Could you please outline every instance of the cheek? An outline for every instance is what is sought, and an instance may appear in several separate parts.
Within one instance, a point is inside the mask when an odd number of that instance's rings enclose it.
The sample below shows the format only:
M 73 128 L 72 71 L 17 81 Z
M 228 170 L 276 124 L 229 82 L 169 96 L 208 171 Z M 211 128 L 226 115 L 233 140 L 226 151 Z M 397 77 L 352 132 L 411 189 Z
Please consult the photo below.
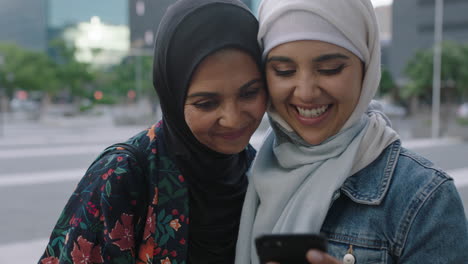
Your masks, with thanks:
M 187 106 L 186 106 L 184 110 L 184 113 L 185 121 L 188 126 L 191 130 L 193 133 L 193 125 L 197 123 L 193 122 L 196 120 L 196 116 L 197 116 L 196 112 L 191 109 L 191 107 Z
M 185 120 L 187 124 L 187 125 L 193 134 L 196 138 L 200 138 L 203 134 L 207 133 L 210 127 L 212 122 L 210 120 L 212 119 L 208 113 L 205 113 L 193 107 L 189 106 L 187 106 L 184 111 Z
M 347 100 L 351 106 L 350 106 L 353 110 L 357 104 L 359 100 L 362 88 L 362 83 L 360 79 L 355 78 L 351 78 L 345 81 L 350 85 L 342 88 L 345 89 L 349 92 L 346 92 L 346 96 L 345 100 Z
M 255 119 L 262 119 L 263 116 L 266 110 L 267 96 L 266 91 L 265 91 L 255 99 L 255 101 L 248 105 L 248 111 L 253 115 Z
M 288 95 L 290 88 L 288 82 L 282 80 L 271 78 L 272 79 L 268 79 L 268 90 L 270 99 L 273 104 L 276 104 L 281 101 L 285 100 L 288 96 Z
M 351 95 L 350 94 L 351 100 L 353 100 L 356 105 L 359 100 L 361 94 L 363 82 L 363 71 L 362 67 L 356 67 L 355 66 L 354 71 L 351 72 L 347 78 L 348 83 L 350 83 L 351 87 L 349 87 Z M 356 78 L 359 77 L 361 78 Z
M 350 74 L 346 75 L 341 78 L 334 78 L 324 82 L 322 87 L 326 87 L 326 91 L 329 95 L 337 100 L 341 104 L 351 105 L 355 105 L 359 99 L 360 95 L 361 87 L 361 82 Z

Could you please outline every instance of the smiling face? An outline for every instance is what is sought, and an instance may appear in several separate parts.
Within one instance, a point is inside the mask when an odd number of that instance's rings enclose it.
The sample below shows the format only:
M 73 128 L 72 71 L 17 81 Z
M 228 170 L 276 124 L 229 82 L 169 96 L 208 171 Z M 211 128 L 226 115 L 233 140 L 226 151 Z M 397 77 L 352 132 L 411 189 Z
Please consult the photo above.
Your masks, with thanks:
M 363 73 L 363 65 L 359 58 L 344 48 L 326 42 L 306 40 L 308 41 L 296 41 L 283 44 L 276 47 L 269 52 L 267 59 L 266 70 L 267 82 L 272 104 L 278 114 L 309 144 L 318 145 L 330 137 L 338 133 L 352 113 L 359 100 L 362 85 Z
M 227 49 L 216 52 L 204 59 L 194 73 L 187 94 L 184 111 L 186 123 L 198 141 L 215 151 L 226 154 L 235 154 L 241 152 L 247 145 L 252 135 L 260 124 L 266 108 L 266 91 L 261 74 L 256 63 L 247 53 L 233 49 Z

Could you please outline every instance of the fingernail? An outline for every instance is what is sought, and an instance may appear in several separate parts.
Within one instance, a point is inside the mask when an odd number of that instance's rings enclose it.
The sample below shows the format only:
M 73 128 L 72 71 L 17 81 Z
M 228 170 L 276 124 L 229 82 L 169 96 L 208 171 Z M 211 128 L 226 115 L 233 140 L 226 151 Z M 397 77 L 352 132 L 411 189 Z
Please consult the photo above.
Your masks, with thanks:
M 319 252 L 315 250 L 310 250 L 307 254 L 309 259 L 314 262 L 319 262 L 323 260 L 323 255 Z

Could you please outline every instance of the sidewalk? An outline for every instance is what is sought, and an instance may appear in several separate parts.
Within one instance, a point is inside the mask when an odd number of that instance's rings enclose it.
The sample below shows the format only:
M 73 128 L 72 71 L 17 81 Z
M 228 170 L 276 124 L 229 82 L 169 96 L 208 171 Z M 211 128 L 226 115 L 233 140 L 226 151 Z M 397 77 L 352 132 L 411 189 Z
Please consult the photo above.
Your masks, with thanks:
M 81 144 L 92 143 L 102 143 L 115 142 L 125 140 L 150 126 L 150 122 L 146 125 L 117 126 L 113 124 L 112 117 L 108 115 L 98 116 L 82 116 L 70 118 L 52 116 L 44 118 L 39 121 L 25 120 L 16 120 L 6 115 L 4 119 L 3 125 L 0 129 L 0 147 L 20 147 L 29 146 L 77 143 Z
M 34 129 L 46 130 L 52 134 L 69 131 L 72 134 L 80 134 L 91 132 L 108 133 L 111 137 L 114 127 L 118 130 L 139 131 L 156 122 L 158 117 L 150 117 L 147 112 L 136 106 L 119 106 L 121 107 L 107 108 L 100 109 L 99 114 L 67 117 L 56 114 L 47 115 L 36 121 L 25 118 L 18 117 L 17 113 L 3 113 L 0 125 L 0 143 L 7 137 L 30 136 L 34 136 L 35 132 L 31 133 Z M 410 140 L 425 140 L 431 137 L 431 114 L 426 110 L 408 117 L 396 117 L 390 116 L 393 129 L 397 131 L 404 142 Z M 453 138 L 462 139 L 468 141 L 468 126 L 461 126 L 455 119 L 455 115 L 449 115 L 441 120 L 441 129 L 440 134 L 442 138 Z M 123 125 L 128 118 L 135 118 L 141 116 L 138 126 L 130 121 Z M 268 127 L 268 118 L 264 118 L 258 130 L 263 130 Z
M 40 239 L 26 242 L 16 243 L 5 245 L 0 245 L 0 263 L 5 264 L 11 263 L 18 264 L 32 264 L 37 263 L 40 257 L 44 251 L 46 246 L 48 242 L 48 239 Z
M 431 119 L 431 113 L 426 110 L 408 117 L 391 117 L 392 125 L 393 129 L 398 132 L 403 140 L 424 139 L 430 138 L 432 130 Z M 461 125 L 456 119 L 455 114 L 448 114 L 444 116 L 441 114 L 440 127 L 440 138 L 460 138 L 468 142 L 468 125 Z
M 422 148 L 432 146 L 432 147 L 441 146 L 453 145 L 461 143 L 466 141 L 463 138 L 459 137 L 444 137 L 440 138 L 428 138 L 406 139 L 402 138 L 402 144 L 405 148 L 412 149 Z

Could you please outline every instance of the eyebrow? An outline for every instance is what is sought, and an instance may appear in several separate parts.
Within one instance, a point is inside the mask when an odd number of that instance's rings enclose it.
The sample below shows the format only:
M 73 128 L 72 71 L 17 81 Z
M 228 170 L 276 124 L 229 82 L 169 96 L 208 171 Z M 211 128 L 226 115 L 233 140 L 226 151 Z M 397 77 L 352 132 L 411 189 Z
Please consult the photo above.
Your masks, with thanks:
M 187 96 L 187 98 L 202 97 L 213 97 L 217 96 L 217 93 L 207 92 L 197 92 L 199 93 L 194 93 Z
M 336 59 L 346 59 L 346 60 L 350 59 L 349 57 L 343 54 L 339 53 L 333 53 L 331 54 L 325 54 L 313 59 L 313 62 L 322 62 L 331 60 Z
M 261 79 L 254 79 L 250 81 L 240 87 L 240 90 L 244 90 L 248 88 L 254 84 L 258 82 L 263 82 L 263 80 Z
M 210 92 L 196 92 L 198 93 L 194 93 L 187 96 L 187 98 L 202 97 L 215 97 L 219 95 L 218 93 Z M 253 79 L 240 87 L 240 90 L 244 90 L 248 88 L 254 84 L 258 82 L 263 82 L 263 80 L 261 79 Z
M 285 62 L 292 62 L 292 59 L 288 58 L 289 57 L 279 56 L 273 56 L 267 59 L 267 63 L 272 61 Z
M 343 54 L 339 53 L 332 53 L 330 54 L 325 54 L 315 58 L 312 61 L 316 63 L 319 63 L 335 59 L 350 59 L 349 57 Z M 293 62 L 293 60 L 291 58 L 283 56 L 273 56 L 267 59 L 267 63 L 272 61 L 285 62 Z

